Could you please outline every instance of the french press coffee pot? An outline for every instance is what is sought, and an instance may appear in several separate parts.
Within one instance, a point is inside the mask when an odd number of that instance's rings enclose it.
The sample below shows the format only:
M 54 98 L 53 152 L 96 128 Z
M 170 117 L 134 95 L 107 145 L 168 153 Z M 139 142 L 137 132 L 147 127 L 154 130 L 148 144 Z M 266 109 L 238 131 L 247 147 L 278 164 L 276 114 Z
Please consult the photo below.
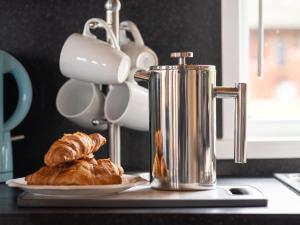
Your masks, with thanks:
M 192 65 L 186 64 L 186 58 L 193 57 L 193 52 L 175 52 L 170 55 L 174 58 L 179 58 L 179 65 L 152 66 L 149 71 L 140 71 L 135 74 L 135 77 L 140 79 L 149 80 L 150 134 L 150 138 L 152 166 L 151 170 L 152 178 L 151 186 L 156 189 L 175 190 L 195 190 L 212 189 L 216 183 L 216 155 L 215 151 L 216 133 L 216 98 L 225 98 L 230 97 L 235 99 L 235 138 L 234 143 L 235 163 L 246 163 L 246 154 L 245 150 L 246 140 L 246 83 L 239 83 L 234 87 L 220 87 L 216 86 L 216 70 L 214 65 Z

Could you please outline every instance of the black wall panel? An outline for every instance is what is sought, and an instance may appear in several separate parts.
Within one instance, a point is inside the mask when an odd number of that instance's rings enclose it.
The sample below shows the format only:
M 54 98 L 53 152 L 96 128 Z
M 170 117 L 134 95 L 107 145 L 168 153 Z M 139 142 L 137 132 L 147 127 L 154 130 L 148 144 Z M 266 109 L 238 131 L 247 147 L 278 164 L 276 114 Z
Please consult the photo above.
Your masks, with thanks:
M 85 21 L 92 17 L 105 18 L 104 0 L 2 0 L 0 4 L 0 48 L 12 54 L 23 63 L 29 74 L 33 85 L 33 101 L 31 109 L 25 120 L 13 131 L 13 135 L 24 134 L 27 139 L 13 143 L 14 155 L 14 168 L 16 177 L 24 175 L 35 170 L 41 166 L 43 161 L 43 156 L 52 142 L 64 133 L 77 131 L 82 129 L 72 124 L 60 115 L 55 108 L 55 100 L 57 92 L 61 86 L 67 79 L 61 75 L 58 64 L 61 47 L 68 36 L 74 32 L 81 32 Z M 169 52 L 183 50 L 194 52 L 194 59 L 188 61 L 192 63 L 211 64 L 216 65 L 218 70 L 218 84 L 221 80 L 221 4 L 220 0 L 128 0 L 122 1 L 121 20 L 129 19 L 135 22 L 140 29 L 146 44 L 157 52 L 161 64 L 177 63 L 169 58 Z M 147 170 L 149 166 L 149 148 L 148 133 L 138 132 L 122 128 L 122 162 L 124 167 L 129 170 Z M 5 83 L 5 107 L 6 117 L 13 111 L 17 97 L 15 83 L 9 78 Z M 100 158 L 107 155 L 107 146 L 97 154 Z M 107 132 L 103 132 L 104 136 L 108 137 Z

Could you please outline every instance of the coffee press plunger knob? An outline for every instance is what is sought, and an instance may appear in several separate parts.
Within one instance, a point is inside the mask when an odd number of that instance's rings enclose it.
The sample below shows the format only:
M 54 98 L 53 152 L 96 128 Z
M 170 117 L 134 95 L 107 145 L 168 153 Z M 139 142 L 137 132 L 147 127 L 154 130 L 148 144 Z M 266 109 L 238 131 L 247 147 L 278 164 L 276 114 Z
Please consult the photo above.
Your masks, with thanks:
M 171 58 L 178 58 L 179 60 L 179 65 L 185 65 L 186 63 L 186 58 L 192 58 L 193 56 L 193 52 L 172 52 L 170 55 Z

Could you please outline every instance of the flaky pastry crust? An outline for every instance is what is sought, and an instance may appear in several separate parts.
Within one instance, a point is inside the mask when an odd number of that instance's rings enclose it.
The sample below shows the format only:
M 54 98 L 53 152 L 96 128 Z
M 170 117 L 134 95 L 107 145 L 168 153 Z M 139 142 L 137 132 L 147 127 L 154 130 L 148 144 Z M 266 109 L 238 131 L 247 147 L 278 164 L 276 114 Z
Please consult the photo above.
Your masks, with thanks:
M 59 166 L 53 167 L 44 166 L 36 172 L 30 175 L 26 176 L 25 181 L 26 179 L 28 185 L 97 185 L 118 184 L 122 183 L 122 177 L 123 171 L 120 167 L 116 166 L 108 159 L 102 159 L 97 161 L 94 159 L 83 159 L 67 163 Z
M 53 143 L 50 148 L 46 154 L 44 158 L 44 163 L 49 167 L 54 167 L 61 164 L 74 161 L 83 158 L 88 159 L 93 158 L 93 153 L 97 151 L 100 147 L 106 143 L 106 139 L 104 137 L 97 133 L 92 134 L 88 135 L 80 132 L 77 132 L 73 134 L 66 134 L 61 138 Z

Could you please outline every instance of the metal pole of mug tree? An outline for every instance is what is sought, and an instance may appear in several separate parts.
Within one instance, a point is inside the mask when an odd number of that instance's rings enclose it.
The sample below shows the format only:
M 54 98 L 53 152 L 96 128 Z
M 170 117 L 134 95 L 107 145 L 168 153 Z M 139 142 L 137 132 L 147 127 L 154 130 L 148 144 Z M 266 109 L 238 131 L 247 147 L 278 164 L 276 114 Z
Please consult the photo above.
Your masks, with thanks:
M 109 157 L 111 158 L 112 162 L 118 165 L 121 165 L 121 131 L 120 126 L 113 124 L 109 124 Z M 119 43 L 119 13 L 121 6 L 121 4 L 119 0 L 108 0 L 105 5 L 106 11 L 106 21 L 114 33 Z

